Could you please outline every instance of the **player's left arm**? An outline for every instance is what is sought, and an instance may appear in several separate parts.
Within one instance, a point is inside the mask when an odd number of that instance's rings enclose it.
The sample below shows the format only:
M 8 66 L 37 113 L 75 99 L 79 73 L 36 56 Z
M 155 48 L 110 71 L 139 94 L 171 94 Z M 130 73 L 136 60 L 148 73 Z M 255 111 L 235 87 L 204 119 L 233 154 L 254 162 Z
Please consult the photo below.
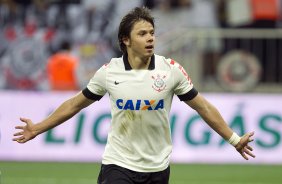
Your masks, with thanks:
M 222 137 L 226 140 L 228 140 L 232 142 L 237 144 L 233 144 L 237 151 L 241 154 L 244 159 L 248 160 L 250 156 L 254 158 L 256 156 L 252 153 L 253 149 L 252 147 L 248 145 L 248 143 L 253 141 L 252 135 L 253 137 L 254 133 L 254 132 L 247 133 L 241 137 L 239 138 L 238 136 L 238 140 L 236 143 L 236 141 L 233 134 L 234 134 L 233 130 L 229 127 L 217 109 L 209 102 L 199 93 L 191 100 L 185 101 L 184 102 L 196 111 L 198 112 L 198 113 L 209 126 L 214 130 Z

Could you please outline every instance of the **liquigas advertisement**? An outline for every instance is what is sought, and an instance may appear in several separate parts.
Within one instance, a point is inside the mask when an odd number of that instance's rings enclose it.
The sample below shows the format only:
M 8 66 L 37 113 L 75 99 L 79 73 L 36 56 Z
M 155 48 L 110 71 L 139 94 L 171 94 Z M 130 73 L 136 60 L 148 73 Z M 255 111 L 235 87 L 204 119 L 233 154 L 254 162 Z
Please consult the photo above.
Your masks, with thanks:
M 0 92 L 1 111 L 0 109 L 0 160 L 41 161 L 83 161 L 100 162 L 101 158 L 107 138 L 107 131 L 109 130 L 111 117 L 110 112 L 110 106 L 108 96 L 103 97 L 99 102 L 96 102 L 79 113 L 70 120 L 24 144 L 19 144 L 12 141 L 13 135 L 16 131 L 14 126 L 24 124 L 19 121 L 20 117 L 30 118 L 35 122 L 39 122 L 54 110 L 62 102 L 73 95 L 73 93 L 53 93 L 17 92 Z M 255 140 L 251 144 L 257 157 L 255 159 L 251 159 L 248 163 L 282 164 L 282 95 L 250 94 L 203 94 L 219 110 L 226 121 L 232 129 L 242 136 L 245 132 L 255 131 Z M 174 147 L 171 159 L 172 162 L 195 163 L 247 163 L 239 154 L 234 148 L 227 143 L 202 120 L 197 113 L 184 103 L 179 101 L 175 96 L 170 115 L 170 121 L 172 138 Z

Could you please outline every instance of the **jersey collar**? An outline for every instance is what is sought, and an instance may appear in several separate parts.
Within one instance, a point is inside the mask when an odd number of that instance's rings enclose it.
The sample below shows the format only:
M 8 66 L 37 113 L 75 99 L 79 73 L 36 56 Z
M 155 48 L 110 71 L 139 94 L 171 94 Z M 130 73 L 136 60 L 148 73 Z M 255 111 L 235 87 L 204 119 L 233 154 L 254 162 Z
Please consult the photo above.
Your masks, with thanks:
M 131 66 L 130 65 L 128 59 L 128 57 L 127 53 L 123 55 L 123 60 L 125 68 L 125 70 L 132 70 Z M 153 55 L 152 54 L 150 63 L 148 69 L 149 70 L 154 70 L 155 68 L 155 56 Z

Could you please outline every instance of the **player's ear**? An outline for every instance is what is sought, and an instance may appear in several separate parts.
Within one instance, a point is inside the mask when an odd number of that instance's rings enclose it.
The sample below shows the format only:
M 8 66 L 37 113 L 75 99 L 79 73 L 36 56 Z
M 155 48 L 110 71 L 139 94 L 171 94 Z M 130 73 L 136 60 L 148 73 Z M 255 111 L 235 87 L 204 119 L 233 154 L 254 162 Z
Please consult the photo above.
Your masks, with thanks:
M 128 46 L 130 45 L 130 39 L 127 37 L 123 37 L 122 40 L 125 45 Z

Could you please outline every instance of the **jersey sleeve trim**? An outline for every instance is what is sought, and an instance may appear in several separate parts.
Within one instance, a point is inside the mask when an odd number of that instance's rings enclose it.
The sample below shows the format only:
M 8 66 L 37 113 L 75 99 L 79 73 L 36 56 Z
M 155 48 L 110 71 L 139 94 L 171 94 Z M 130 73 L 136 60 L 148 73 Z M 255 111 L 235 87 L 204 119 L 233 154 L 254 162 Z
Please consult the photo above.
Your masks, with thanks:
M 92 93 L 88 88 L 86 88 L 82 90 L 82 94 L 87 98 L 92 100 L 99 101 L 103 96 Z
M 177 95 L 178 97 L 181 101 L 186 101 L 194 99 L 193 98 L 197 96 L 198 92 L 195 88 L 192 88 L 191 90 L 186 93 L 182 95 Z

